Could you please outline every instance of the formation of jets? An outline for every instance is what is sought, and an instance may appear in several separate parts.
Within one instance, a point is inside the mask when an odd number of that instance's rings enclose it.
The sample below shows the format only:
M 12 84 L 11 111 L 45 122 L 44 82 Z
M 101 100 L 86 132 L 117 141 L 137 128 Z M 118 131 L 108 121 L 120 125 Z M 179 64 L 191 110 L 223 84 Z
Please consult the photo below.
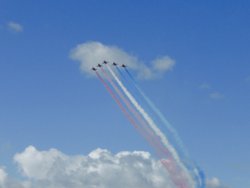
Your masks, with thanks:
M 113 62 L 112 65 L 115 66 L 119 66 L 117 63 Z M 126 68 L 127 66 L 128 65 L 122 64 L 121 67 Z M 97 71 L 97 68 L 93 67 L 92 68 L 93 71 Z M 108 62 L 107 61 L 103 61 L 103 64 L 108 64 Z M 98 64 L 97 67 L 99 67 L 99 68 L 103 66 L 100 64 Z

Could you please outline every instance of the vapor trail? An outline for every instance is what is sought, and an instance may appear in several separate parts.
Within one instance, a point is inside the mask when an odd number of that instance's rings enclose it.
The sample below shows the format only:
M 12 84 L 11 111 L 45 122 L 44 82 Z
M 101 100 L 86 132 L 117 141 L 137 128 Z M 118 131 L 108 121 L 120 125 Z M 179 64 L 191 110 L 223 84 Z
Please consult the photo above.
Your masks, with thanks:
M 173 158 L 178 165 L 179 169 L 180 167 L 180 173 L 184 173 L 185 177 L 186 180 L 189 185 L 185 186 L 187 188 L 193 187 L 195 186 L 192 178 L 186 168 L 182 163 L 177 153 L 173 147 L 168 141 L 164 134 L 161 131 L 156 125 L 152 119 L 138 103 L 128 90 L 126 88 L 116 75 L 111 68 L 107 65 L 108 70 L 115 80 L 120 87 L 131 102 L 144 118 L 155 133 L 160 138 L 162 142 L 170 152 Z M 185 188 L 183 187 L 181 182 L 181 186 L 177 181 L 180 179 L 177 177 L 174 177 L 178 174 L 176 171 L 176 170 L 179 171 L 179 170 L 176 169 L 175 171 L 172 175 L 174 182 L 179 188 Z M 182 181 L 184 177 L 180 177 L 181 180 L 182 178 Z

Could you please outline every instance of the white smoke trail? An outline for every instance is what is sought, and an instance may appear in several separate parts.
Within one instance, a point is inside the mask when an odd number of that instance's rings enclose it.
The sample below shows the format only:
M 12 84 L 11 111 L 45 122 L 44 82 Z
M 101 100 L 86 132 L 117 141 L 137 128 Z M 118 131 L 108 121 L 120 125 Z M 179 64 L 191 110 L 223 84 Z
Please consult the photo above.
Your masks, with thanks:
M 179 156 L 173 147 L 168 141 L 164 134 L 161 131 L 156 125 L 152 119 L 138 103 L 136 100 L 123 84 L 116 75 L 111 68 L 110 68 L 108 64 L 107 67 L 110 73 L 114 78 L 117 83 L 121 88 L 125 94 L 131 102 L 136 108 L 148 123 L 157 136 L 159 136 L 162 142 L 168 149 L 177 163 L 178 165 L 183 171 L 190 185 L 194 188 L 195 186 L 195 184 L 193 180 L 185 166 L 182 163 L 179 157 Z
M 174 128 L 168 121 L 161 112 L 156 106 L 147 96 L 140 88 L 129 71 L 128 71 L 126 67 L 125 66 L 125 70 L 128 75 L 134 86 L 143 98 L 144 98 L 146 102 L 150 107 L 156 114 L 160 119 L 169 131 L 173 136 L 181 150 L 184 153 L 185 157 L 185 158 L 189 158 L 189 156 L 188 152 L 185 147 L 183 143 L 183 142 L 179 136 L 177 132 Z M 118 67 L 119 72 L 121 72 Z

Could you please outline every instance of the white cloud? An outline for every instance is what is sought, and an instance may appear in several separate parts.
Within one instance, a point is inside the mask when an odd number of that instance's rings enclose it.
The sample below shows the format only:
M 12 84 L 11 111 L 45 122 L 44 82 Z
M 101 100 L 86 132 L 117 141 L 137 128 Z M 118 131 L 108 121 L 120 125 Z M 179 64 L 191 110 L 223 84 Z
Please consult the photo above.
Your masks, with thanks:
M 121 64 L 125 64 L 131 69 L 137 72 L 137 76 L 142 79 L 152 79 L 157 78 L 161 76 L 166 72 L 173 69 L 175 62 L 174 60 L 167 56 L 164 56 L 156 59 L 151 62 L 151 67 L 147 66 L 137 59 L 138 58 L 115 46 L 105 45 L 99 42 L 88 42 L 81 44 L 77 45 L 72 51 L 71 49 L 70 55 L 71 59 L 75 60 L 80 62 L 80 67 L 83 72 L 88 75 L 92 75 L 94 74 L 91 68 L 96 66 L 98 63 L 102 63 L 104 59 L 110 62 L 115 62 Z
M 209 97 L 212 99 L 216 99 L 215 100 L 224 98 L 224 95 L 219 92 L 215 92 L 217 91 L 210 93 Z
M 226 186 L 222 185 L 219 179 L 215 177 L 212 178 L 207 180 L 206 185 L 207 183 L 207 188 L 228 188 Z
M 23 30 L 23 26 L 20 24 L 16 22 L 11 21 L 7 23 L 7 25 L 8 29 L 14 32 L 22 32 Z
M 0 167 L 0 187 L 3 186 L 7 177 L 7 173 L 5 172 L 4 168 Z
M 0 168 L 0 188 L 70 188 L 109 188 L 113 187 L 118 188 L 171 188 L 175 187 L 170 180 L 167 172 L 160 162 L 152 158 L 152 157 L 148 152 L 140 151 L 128 152 L 130 151 L 123 151 L 113 155 L 110 151 L 103 149 L 97 149 L 91 152 L 87 155 L 80 155 L 70 156 L 63 153 L 56 149 L 51 149 L 44 151 L 39 151 L 33 146 L 29 146 L 23 152 L 15 154 L 14 160 L 23 176 L 22 180 L 19 180 L 9 177 L 3 168 Z M 218 178 L 213 178 L 206 181 L 207 188 L 227 188 L 222 185 Z
M 153 66 L 153 68 L 155 71 L 164 72 L 170 70 L 172 70 L 174 65 L 175 65 L 175 61 L 169 57 L 167 56 L 166 56 L 156 59 L 152 62 Z
M 55 149 L 51 149 L 47 151 L 38 151 L 34 146 L 29 146 L 22 152 L 15 155 L 14 160 L 18 166 L 23 176 L 27 178 L 26 183 L 22 182 L 22 186 L 29 188 L 42 188 L 46 187 L 51 188 L 69 188 L 67 187 L 76 188 L 108 188 L 112 187 L 121 188 L 137 187 L 150 188 L 171 188 L 171 184 L 167 173 L 159 161 L 154 160 L 149 153 L 140 151 L 129 152 L 125 151 L 113 154 L 107 150 L 99 149 L 94 150 L 86 156 L 68 156 Z
M 23 153 L 17 154 L 14 157 L 14 159 L 17 163 L 21 170 L 23 174 L 24 175 L 30 178 L 40 179 L 44 179 L 49 176 L 50 169 L 56 162 L 56 160 L 64 159 L 67 157 L 55 149 L 51 149 L 48 151 L 38 151 L 32 146 L 28 146 Z
M 207 186 L 212 187 L 219 187 L 220 186 L 220 182 L 218 178 L 214 177 L 208 180 L 207 181 Z

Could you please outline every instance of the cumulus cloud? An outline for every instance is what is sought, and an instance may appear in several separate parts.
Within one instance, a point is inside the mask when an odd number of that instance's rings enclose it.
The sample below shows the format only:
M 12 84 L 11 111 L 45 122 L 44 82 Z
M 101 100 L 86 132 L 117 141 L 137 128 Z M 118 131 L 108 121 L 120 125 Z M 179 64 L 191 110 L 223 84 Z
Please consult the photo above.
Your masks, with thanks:
M 21 32 L 23 31 L 23 26 L 19 23 L 11 21 L 7 23 L 7 25 L 8 29 L 14 32 L 18 32 L 16 33 Z
M 9 177 L 4 168 L 0 168 L 0 188 L 70 188 L 109 188 L 113 187 L 118 188 L 173 188 L 166 169 L 163 167 L 160 161 L 154 159 L 148 152 L 140 151 L 136 151 L 132 152 L 128 151 L 124 151 L 114 154 L 107 150 L 103 149 L 97 149 L 86 155 L 77 155 L 73 156 L 67 155 L 56 149 L 52 149 L 41 151 L 37 149 L 33 146 L 29 146 L 23 151 L 14 155 L 14 161 L 18 167 L 19 171 L 23 177 L 21 180 L 19 180 Z M 206 181 L 207 188 L 227 188 L 222 185 L 218 178 L 213 178 Z
M 25 181 L 8 181 L 5 184 L 6 188 L 12 186 L 12 188 L 22 187 L 23 188 L 59 188 L 108 188 L 112 187 L 121 188 L 135 187 L 152 188 L 170 188 L 172 187 L 167 173 L 159 161 L 153 159 L 148 152 L 138 151 L 131 152 L 127 151 L 120 152 L 116 154 L 112 154 L 110 151 L 102 149 L 97 149 L 91 152 L 87 155 L 71 156 L 65 154 L 55 149 L 51 149 L 46 151 L 38 151 L 34 146 L 28 146 L 23 152 L 15 154 L 14 160 L 25 179 Z
M 153 79 L 158 78 L 168 71 L 172 70 L 175 64 L 174 60 L 167 56 L 160 57 L 156 59 L 151 62 L 151 66 L 147 66 L 140 61 L 136 56 L 132 55 L 121 49 L 115 46 L 105 45 L 99 42 L 88 42 L 81 44 L 77 45 L 74 49 L 71 50 L 70 55 L 71 59 L 80 62 L 80 70 L 87 75 L 92 75 L 94 74 L 91 68 L 95 66 L 99 63 L 102 63 L 104 59 L 110 62 L 115 62 L 121 64 L 125 64 L 131 69 L 135 71 L 140 79 Z

